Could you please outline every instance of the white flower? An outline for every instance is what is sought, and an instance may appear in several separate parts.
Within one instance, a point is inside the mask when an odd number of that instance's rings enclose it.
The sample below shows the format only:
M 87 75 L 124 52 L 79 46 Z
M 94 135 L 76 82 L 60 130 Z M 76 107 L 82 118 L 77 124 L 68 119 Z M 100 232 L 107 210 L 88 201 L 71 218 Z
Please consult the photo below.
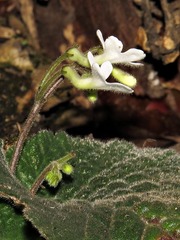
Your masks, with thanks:
M 108 37 L 104 42 L 104 40 L 102 34 L 100 30 L 97 30 L 97 35 L 102 45 L 104 52 L 100 55 L 95 56 L 95 59 L 97 63 L 101 64 L 105 61 L 109 61 L 113 64 L 117 64 L 119 63 L 127 65 L 139 66 L 143 64 L 139 63 L 134 63 L 134 61 L 138 61 L 144 59 L 145 55 L 145 53 L 141 50 L 133 48 L 132 48 L 127 51 L 122 53 L 123 46 L 122 42 L 115 37 L 113 36 Z
M 110 83 L 105 80 L 110 76 L 110 75 L 113 69 L 112 65 L 109 61 L 103 62 L 101 66 L 98 65 L 95 61 L 95 59 L 91 52 L 88 52 L 87 56 L 91 69 L 91 75 L 87 77 L 81 76 L 76 72 L 76 70 L 69 66 L 64 67 L 63 70 L 63 75 L 69 79 L 74 86 L 80 89 L 89 90 L 103 90 L 119 92 L 128 93 L 132 93 L 133 91 L 131 88 L 120 83 Z
M 119 92 L 128 93 L 132 93 L 133 91 L 132 89 L 122 84 L 118 83 L 110 83 L 105 80 L 110 76 L 110 75 L 113 69 L 112 64 L 108 61 L 104 62 L 100 67 L 95 61 L 95 59 L 91 52 L 90 53 L 89 51 L 87 56 L 91 67 L 92 72 L 92 76 L 91 83 L 93 85 L 93 89 L 105 90 L 109 90 Z

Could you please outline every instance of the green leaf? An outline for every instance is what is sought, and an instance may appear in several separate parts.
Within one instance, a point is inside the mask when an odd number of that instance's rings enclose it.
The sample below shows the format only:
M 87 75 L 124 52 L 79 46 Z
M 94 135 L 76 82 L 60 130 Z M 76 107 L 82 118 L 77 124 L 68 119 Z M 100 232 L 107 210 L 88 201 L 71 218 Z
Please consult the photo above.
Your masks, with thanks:
M 28 222 L 24 219 L 20 210 L 18 209 L 14 209 L 13 207 L 2 201 L 0 201 L 0 239 L 3 240 L 40 240 L 44 239 L 40 237 L 39 234 L 35 228 Z
M 5 158 L 3 150 L 3 142 L 0 138 L 0 197 L 8 198 L 15 197 L 19 198 L 20 195 L 24 195 L 26 191 L 22 185 L 20 183 L 18 179 L 17 179 L 10 173 L 8 165 L 6 161 L 5 162 Z
M 2 198 L 11 199 L 12 201 L 5 202 L 4 200 L 0 199 L 0 239 L 3 240 L 35 240 L 42 239 L 36 229 L 32 227 L 32 225 L 24 219 L 22 215 L 22 211 L 18 207 L 15 209 L 9 204 L 13 201 L 16 206 L 18 206 L 21 204 L 20 197 L 21 195 L 25 196 L 29 193 L 22 186 L 17 179 L 14 178 L 9 171 L 7 164 L 4 159 L 4 156 L 2 148 L 3 148 L 3 143 L 1 139 L 0 142 L 0 197 Z
M 72 138 L 62 132 L 55 135 L 47 131 L 42 131 L 27 141 L 22 154 L 17 171 L 17 176 L 26 188 L 30 188 L 34 181 L 47 165 L 52 161 L 64 156 L 73 151 L 77 156 L 70 161 L 74 168 L 74 172 L 71 178 L 64 178 L 58 186 L 55 191 L 48 188 L 43 188 L 39 191 L 38 196 L 30 197 L 26 194 L 20 198 L 24 204 L 24 216 L 38 229 L 42 236 L 47 239 L 66 240 L 76 239 L 83 240 L 116 239 L 123 240 L 178 239 L 178 235 L 180 230 L 178 225 L 180 216 L 179 205 L 179 177 L 178 172 L 180 159 L 180 155 L 171 150 L 149 149 L 140 149 L 125 141 L 121 141 L 115 140 L 105 143 L 89 139 Z M 10 160 L 12 150 L 7 152 L 7 156 Z

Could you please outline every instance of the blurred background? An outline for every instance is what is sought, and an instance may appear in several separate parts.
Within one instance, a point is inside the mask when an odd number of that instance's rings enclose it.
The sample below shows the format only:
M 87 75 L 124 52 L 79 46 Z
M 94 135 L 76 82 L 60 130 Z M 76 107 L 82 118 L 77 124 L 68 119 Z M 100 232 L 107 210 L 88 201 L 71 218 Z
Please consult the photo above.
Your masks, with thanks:
M 134 142 L 137 146 L 162 147 L 173 147 L 180 151 L 180 63 L 179 52 L 180 30 L 180 5 L 178 0 L 130 0 L 126 1 L 120 0 L 68 0 L 0 0 L 0 137 L 6 140 L 8 145 L 15 141 L 32 105 L 36 90 L 42 77 L 51 63 L 70 46 L 77 43 L 83 51 L 100 44 L 96 35 L 97 28 L 102 31 L 104 38 L 113 35 L 122 40 L 125 51 L 133 47 L 144 49 L 146 56 L 143 67 L 133 69 L 121 67 L 136 77 L 138 82 L 133 95 L 116 94 L 109 92 L 98 92 L 99 97 L 97 102 L 93 104 L 87 99 L 87 93 L 76 89 L 67 81 L 58 90 L 52 98 L 46 103 L 37 119 L 31 132 L 34 133 L 41 129 L 48 129 L 54 131 L 64 130 L 75 136 L 88 136 L 103 140 L 114 138 L 124 139 Z

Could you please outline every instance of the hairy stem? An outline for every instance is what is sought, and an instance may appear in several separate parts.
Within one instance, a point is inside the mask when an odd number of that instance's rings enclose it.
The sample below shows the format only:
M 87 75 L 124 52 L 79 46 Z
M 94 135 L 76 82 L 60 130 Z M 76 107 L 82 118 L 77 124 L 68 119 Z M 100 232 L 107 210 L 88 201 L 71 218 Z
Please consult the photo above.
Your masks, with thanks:
M 18 161 L 23 147 L 23 145 L 28 134 L 32 126 L 34 121 L 42 106 L 42 103 L 40 102 L 35 102 L 29 114 L 27 119 L 24 124 L 19 136 L 17 142 L 15 146 L 15 151 L 14 151 L 10 167 L 10 171 L 13 173 L 15 172 Z
M 33 195 L 35 195 L 37 192 L 39 188 L 44 180 L 46 176 L 52 168 L 53 166 L 53 162 L 49 164 L 40 174 L 32 186 L 30 190 L 30 193 Z
M 61 77 L 48 89 L 47 90 L 42 99 L 35 102 L 29 114 L 27 119 L 24 124 L 22 130 L 19 135 L 18 139 L 16 143 L 15 148 L 10 166 L 10 171 L 13 173 L 15 173 L 16 169 L 23 146 L 29 132 L 37 116 L 47 99 L 52 95 L 59 85 L 63 80 L 63 77 Z

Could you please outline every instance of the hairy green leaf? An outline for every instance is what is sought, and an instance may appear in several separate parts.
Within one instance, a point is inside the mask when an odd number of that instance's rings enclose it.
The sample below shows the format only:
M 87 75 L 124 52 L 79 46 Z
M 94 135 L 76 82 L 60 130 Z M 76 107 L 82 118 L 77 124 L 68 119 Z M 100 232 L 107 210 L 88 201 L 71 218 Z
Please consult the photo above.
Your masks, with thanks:
M 35 228 L 28 222 L 24 219 L 20 210 L 16 208 L 16 209 L 6 203 L 2 201 L 0 201 L 0 239 L 3 240 L 40 240 L 44 239 L 40 237 L 39 234 Z
M 33 228 L 32 225 L 23 218 L 21 209 L 20 205 L 23 203 L 20 200 L 21 196 L 25 196 L 29 194 L 28 193 L 25 188 L 21 185 L 19 181 L 15 178 L 12 175 L 9 171 L 7 164 L 4 159 L 4 156 L 2 148 L 3 147 L 3 143 L 0 139 L 0 198 L 1 196 L 0 203 L 0 239 L 3 240 L 33 240 L 44 239 L 39 236 L 39 235 L 36 229 Z M 13 202 L 12 201 L 14 202 L 14 207 L 16 204 L 16 209 L 9 205 Z M 10 199 L 6 202 L 5 199 Z
M 90 139 L 86 139 L 72 138 L 62 132 L 55 135 L 47 131 L 42 131 L 30 139 L 25 146 L 17 170 L 17 176 L 26 189 L 30 189 L 34 181 L 43 170 L 50 162 L 66 155 L 71 152 L 75 153 L 76 157 L 70 161 L 74 169 L 73 177 L 65 176 L 61 182 L 55 190 L 50 188 L 44 187 L 39 191 L 37 196 L 32 197 L 27 191 L 19 197 L 24 207 L 24 215 L 39 231 L 45 239 L 68 240 L 74 239 L 83 240 L 115 239 L 122 240 L 144 240 L 167 239 L 178 239 L 180 230 L 179 223 L 180 216 L 179 205 L 179 171 L 180 156 L 171 150 L 149 149 L 140 149 L 125 141 L 121 141 L 115 140 L 104 143 Z M 7 152 L 7 158 L 11 158 L 12 150 Z

